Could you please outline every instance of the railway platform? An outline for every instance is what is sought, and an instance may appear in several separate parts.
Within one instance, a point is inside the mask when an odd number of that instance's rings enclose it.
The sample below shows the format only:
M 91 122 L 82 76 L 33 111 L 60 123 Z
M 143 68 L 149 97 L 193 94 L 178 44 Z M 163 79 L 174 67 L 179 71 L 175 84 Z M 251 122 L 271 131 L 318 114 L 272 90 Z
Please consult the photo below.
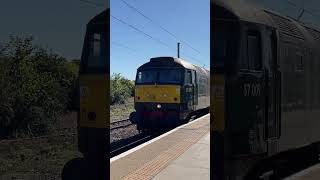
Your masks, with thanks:
M 143 144 L 110 159 L 110 180 L 117 180 L 121 179 L 125 180 L 158 180 L 167 179 L 165 180 L 176 179 L 192 180 L 199 179 L 210 179 L 210 113 L 189 123 L 176 128 Z
M 286 178 L 283 180 L 320 180 L 320 164 L 316 164 L 316 165 L 310 167 L 297 173 Z

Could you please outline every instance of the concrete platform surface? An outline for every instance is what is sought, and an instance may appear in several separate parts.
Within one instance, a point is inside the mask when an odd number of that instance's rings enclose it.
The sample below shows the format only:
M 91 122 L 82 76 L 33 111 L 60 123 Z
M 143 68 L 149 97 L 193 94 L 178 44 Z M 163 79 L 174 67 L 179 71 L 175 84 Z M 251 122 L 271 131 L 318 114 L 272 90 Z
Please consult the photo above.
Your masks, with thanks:
M 135 148 L 117 156 L 111 159 L 110 160 L 110 179 L 115 180 L 123 179 L 132 180 L 140 180 L 163 179 L 167 180 L 174 179 L 209 179 L 210 149 L 210 137 L 209 133 L 210 127 L 210 113 L 194 121 L 179 127 L 141 145 Z
M 284 179 L 285 180 L 320 180 L 320 164 L 316 164 L 318 165 L 315 165 L 306 169 L 291 176 Z
M 151 180 L 175 180 L 179 179 L 188 180 L 203 180 L 210 179 L 210 133 L 209 133 L 199 141 L 192 146 L 175 160 L 173 161 L 164 169 Z

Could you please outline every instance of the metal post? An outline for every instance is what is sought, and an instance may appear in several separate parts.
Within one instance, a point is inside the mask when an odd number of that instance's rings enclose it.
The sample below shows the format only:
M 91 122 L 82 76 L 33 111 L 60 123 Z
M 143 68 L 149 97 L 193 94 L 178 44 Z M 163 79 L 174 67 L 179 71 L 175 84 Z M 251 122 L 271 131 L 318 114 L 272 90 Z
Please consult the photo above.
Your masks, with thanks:
M 178 41 L 177 46 L 178 59 L 179 57 L 180 59 L 180 43 Z

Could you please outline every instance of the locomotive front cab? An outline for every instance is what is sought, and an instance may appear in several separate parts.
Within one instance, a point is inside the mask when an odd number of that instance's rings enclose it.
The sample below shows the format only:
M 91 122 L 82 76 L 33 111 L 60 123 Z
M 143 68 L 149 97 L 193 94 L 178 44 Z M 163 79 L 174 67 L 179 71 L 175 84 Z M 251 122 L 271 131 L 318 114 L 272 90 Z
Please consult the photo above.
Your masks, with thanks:
M 156 129 L 169 127 L 173 127 L 184 121 L 192 110 L 194 110 L 196 89 L 195 76 L 195 71 L 191 69 L 187 69 L 182 65 L 181 65 L 179 60 L 169 57 L 162 57 L 160 58 L 153 58 L 147 63 L 138 68 L 136 77 L 135 88 L 135 108 L 134 117 L 129 118 L 134 122 L 138 124 L 138 129 Z
M 108 17 L 109 9 L 94 18 L 93 20 L 88 23 L 87 30 L 84 42 L 79 74 L 80 98 L 79 119 L 78 126 L 79 136 L 79 140 L 78 144 L 80 152 L 86 155 L 92 155 L 100 153 L 105 153 L 105 147 L 97 147 L 103 145 L 106 140 L 108 124 L 109 114 L 108 106 L 109 100 L 109 51 L 110 51 L 108 45 L 109 39 Z
M 108 107 L 109 99 L 109 56 L 110 52 L 109 47 L 109 17 L 110 9 L 108 9 L 94 17 L 87 25 L 80 65 L 79 74 L 79 80 L 78 84 L 79 88 L 79 101 L 77 127 L 78 133 L 78 149 L 82 154 L 84 158 L 76 158 L 67 162 L 64 167 L 62 173 L 62 180 L 85 179 L 107 179 L 107 175 L 106 171 L 109 163 L 106 158 L 108 157 L 107 143 L 109 119 L 109 111 Z
M 239 58 L 239 54 L 240 26 L 236 17 L 226 9 L 219 5 L 214 5 L 211 14 L 212 19 L 211 26 L 211 43 L 211 60 L 210 75 L 212 79 L 211 84 L 211 92 L 212 96 L 210 109 L 212 122 L 211 123 L 211 130 L 218 133 L 223 133 L 226 123 L 226 119 L 225 115 L 227 115 L 225 106 L 226 94 L 226 87 L 228 80 L 235 76 L 236 70 L 236 65 Z
M 210 117 L 211 121 L 210 125 L 210 129 L 212 137 L 212 156 L 213 162 L 212 166 L 214 179 L 228 179 L 225 177 L 231 177 L 230 174 L 233 174 L 229 168 L 229 162 L 225 160 L 230 157 L 230 149 L 229 137 L 230 129 L 228 128 L 230 115 L 228 107 L 228 100 L 234 98 L 229 96 L 228 91 L 228 85 L 235 76 L 236 68 L 236 63 L 239 58 L 240 27 L 238 18 L 226 8 L 223 1 L 215 1 L 211 0 L 211 10 L 210 14 L 211 18 L 211 34 L 210 39 L 211 47 L 210 52 L 211 56 L 210 77 L 211 96 L 210 101 Z

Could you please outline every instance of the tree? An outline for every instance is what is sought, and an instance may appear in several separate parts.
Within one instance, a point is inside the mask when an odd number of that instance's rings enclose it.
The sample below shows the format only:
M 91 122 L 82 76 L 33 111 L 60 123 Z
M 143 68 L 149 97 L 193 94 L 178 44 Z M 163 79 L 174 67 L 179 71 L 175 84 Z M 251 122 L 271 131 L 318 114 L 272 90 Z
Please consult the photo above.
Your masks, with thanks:
M 78 64 L 72 63 L 48 50 L 33 44 L 33 37 L 19 37 L 11 36 L 9 42 L 2 45 L 0 49 L 0 89 L 0 138 L 11 136 L 16 136 L 19 134 L 25 134 L 38 135 L 46 133 L 55 123 L 57 116 L 65 111 L 70 103 L 78 72 Z
M 134 87 L 134 83 L 131 81 L 127 79 L 120 74 L 114 73 L 111 77 L 110 83 L 111 103 L 112 104 L 118 103 L 122 104 L 125 103 L 126 100 L 133 95 Z

